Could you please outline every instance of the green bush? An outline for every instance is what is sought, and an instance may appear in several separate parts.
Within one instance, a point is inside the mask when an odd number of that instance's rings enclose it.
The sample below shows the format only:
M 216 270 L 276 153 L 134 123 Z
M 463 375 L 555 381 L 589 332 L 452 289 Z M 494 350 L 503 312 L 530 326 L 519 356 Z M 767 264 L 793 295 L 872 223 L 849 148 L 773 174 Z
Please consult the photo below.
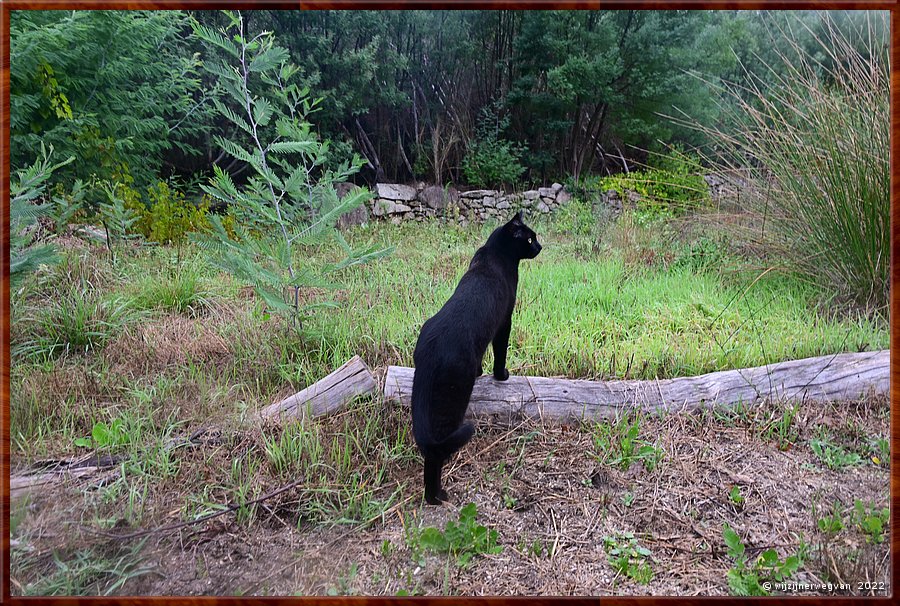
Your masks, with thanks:
M 523 146 L 511 142 L 503 138 L 501 133 L 509 126 L 509 116 L 499 117 L 500 109 L 496 104 L 483 109 L 479 118 L 474 142 L 470 143 L 462 163 L 463 172 L 470 185 L 481 187 L 496 187 L 515 184 L 525 171 L 521 158 L 525 150 Z
M 50 204 L 38 203 L 46 188 L 47 181 L 55 170 L 72 162 L 74 157 L 54 165 L 49 161 L 54 149 L 51 145 L 49 152 L 41 143 L 41 154 L 32 165 L 11 175 L 10 184 L 10 216 L 10 275 L 11 285 L 15 287 L 23 276 L 35 270 L 38 266 L 55 262 L 57 258 L 54 247 L 35 243 L 32 230 L 39 217 L 45 217 L 52 212 Z
M 604 191 L 614 190 L 625 200 L 629 190 L 637 193 L 640 198 L 636 205 L 637 210 L 650 218 L 665 216 L 680 216 L 688 211 L 697 209 L 709 200 L 709 190 L 702 173 L 702 168 L 697 158 L 675 152 L 660 157 L 655 163 L 643 170 L 605 177 L 598 180 L 597 186 Z
M 473 143 L 469 148 L 463 161 L 463 171 L 468 182 L 473 186 L 488 187 L 497 187 L 516 183 L 525 170 L 519 159 L 522 151 L 511 142 L 505 140 L 493 138 L 487 138 Z
M 194 204 L 185 200 L 183 193 L 173 189 L 163 180 L 148 189 L 150 204 L 138 223 L 138 230 L 149 240 L 165 244 L 179 244 L 184 242 L 188 233 L 209 231 L 210 226 L 208 217 L 209 211 L 209 197 L 204 195 L 199 204 Z

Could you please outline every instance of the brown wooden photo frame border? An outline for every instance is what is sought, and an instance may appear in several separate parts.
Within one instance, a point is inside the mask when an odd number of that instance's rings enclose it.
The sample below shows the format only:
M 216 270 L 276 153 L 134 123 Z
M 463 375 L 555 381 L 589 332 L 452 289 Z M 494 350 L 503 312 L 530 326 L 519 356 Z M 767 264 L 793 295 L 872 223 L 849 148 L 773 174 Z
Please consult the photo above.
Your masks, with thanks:
M 2 485 L 0 570 L 2 574 L 0 593 L 3 602 L 73 604 L 92 602 L 95 598 L 11 598 L 9 571 L 10 543 L 9 529 L 10 511 L 10 305 L 9 272 L 10 267 L 9 232 L 10 42 L 10 11 L 64 9 L 176 9 L 180 8 L 303 9 L 460 9 L 681 9 L 873 9 L 890 11 L 891 69 L 891 281 L 890 314 L 895 319 L 900 313 L 900 298 L 895 287 L 900 281 L 900 168 L 900 105 L 894 96 L 900 88 L 900 0 L 838 1 L 719 0 L 569 1 L 554 2 L 541 0 L 483 1 L 446 0 L 442 1 L 417 0 L 399 1 L 336 0 L 288 2 L 279 0 L 241 1 L 232 2 L 193 0 L 122 1 L 118 0 L 5 0 L 0 7 L 0 88 L 2 95 L 0 110 L 0 251 L 2 255 L 2 282 L 0 286 L 0 375 L 0 413 Z M 900 358 L 891 356 L 891 431 L 890 435 L 891 451 L 891 551 L 892 589 L 898 578 L 900 535 L 896 530 L 900 515 L 900 427 Z M 417 603 L 437 603 L 454 601 L 448 598 L 230 598 L 122 597 L 101 600 L 125 604 L 163 603 L 254 604 L 305 601 L 334 605 L 356 603 L 397 604 L 411 600 Z M 461 598 L 457 601 L 497 604 L 595 603 L 595 598 L 523 598 Z M 621 604 L 666 604 L 688 600 L 657 597 L 648 598 L 614 597 L 603 598 L 603 602 Z M 852 598 L 804 597 L 795 599 L 810 604 L 843 604 L 858 601 Z M 890 344 L 893 351 L 900 337 L 900 330 L 893 321 L 890 328 Z M 704 603 L 732 603 L 737 598 L 706 598 Z M 866 599 L 878 603 L 888 603 L 891 597 Z M 748 600 L 759 603 L 767 600 L 754 597 Z

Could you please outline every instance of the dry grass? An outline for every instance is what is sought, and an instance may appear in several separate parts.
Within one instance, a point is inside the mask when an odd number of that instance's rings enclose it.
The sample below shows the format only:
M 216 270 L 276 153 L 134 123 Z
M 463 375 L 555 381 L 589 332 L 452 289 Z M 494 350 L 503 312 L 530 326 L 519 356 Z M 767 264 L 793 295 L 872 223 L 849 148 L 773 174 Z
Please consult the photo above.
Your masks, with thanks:
M 211 323 L 176 315 L 170 315 L 155 321 L 129 325 L 103 350 L 112 372 L 133 377 L 151 375 L 192 363 L 202 367 L 217 366 L 226 363 L 231 353 L 229 345 L 216 331 Z
M 169 534 L 151 536 L 141 555 L 154 572 L 126 582 L 120 594 L 324 594 L 330 592 L 389 595 L 398 593 L 472 595 L 727 595 L 726 573 L 733 563 L 725 553 L 721 525 L 726 522 L 738 532 L 751 555 L 773 546 L 783 558 L 809 544 L 810 555 L 795 580 L 808 582 L 882 580 L 889 585 L 888 543 L 870 544 L 851 525 L 834 538 L 817 531 L 816 519 L 836 501 L 850 508 L 856 498 L 885 507 L 888 499 L 888 469 L 871 463 L 835 472 L 823 467 L 804 442 L 822 426 L 839 440 L 854 442 L 864 435 L 888 435 L 886 400 L 824 405 L 806 403 L 799 407 L 793 426 L 797 435 L 792 446 L 765 439 L 765 429 L 785 411 L 779 404 L 726 416 L 684 413 L 642 419 L 640 438 L 654 442 L 665 454 L 654 470 L 635 463 L 626 469 L 598 462 L 590 425 L 575 427 L 530 423 L 509 427 L 480 424 L 476 438 L 449 464 L 445 477 L 454 504 L 437 508 L 421 504 L 420 465 L 402 457 L 389 465 L 385 487 L 402 487 L 398 500 L 364 526 L 323 526 L 296 518 L 297 507 L 312 494 L 299 488 L 263 504 L 248 525 L 231 514 Z M 151 488 L 145 528 L 172 521 L 187 491 L 220 484 L 231 461 L 259 447 L 259 433 L 215 435 L 200 447 L 179 451 L 179 473 Z M 76 502 L 92 501 L 90 487 L 70 485 L 32 498 L 13 535 L 39 554 L 78 545 L 92 545 L 100 552 L 111 550 L 116 542 L 79 530 L 87 521 Z M 442 526 L 468 501 L 478 505 L 478 522 L 498 531 L 503 553 L 479 557 L 471 568 L 460 569 L 439 555 L 426 555 L 423 567 L 407 538 L 412 527 Z M 642 586 L 614 572 L 603 549 L 603 537 L 631 531 L 652 554 L 653 581 Z M 321 423 L 324 438 L 364 425 L 375 403 Z M 286 482 L 264 470 L 259 476 L 256 495 Z M 35 566 L 13 576 L 23 587 L 42 568 Z M 117 512 L 113 503 L 96 507 L 94 515 L 103 518 Z M 206 495 L 213 502 L 228 502 L 228 492 L 216 489 Z M 392 405 L 390 416 L 403 427 L 407 417 Z M 737 485 L 745 501 L 736 505 L 728 494 Z M 371 463 L 359 458 L 361 470 Z

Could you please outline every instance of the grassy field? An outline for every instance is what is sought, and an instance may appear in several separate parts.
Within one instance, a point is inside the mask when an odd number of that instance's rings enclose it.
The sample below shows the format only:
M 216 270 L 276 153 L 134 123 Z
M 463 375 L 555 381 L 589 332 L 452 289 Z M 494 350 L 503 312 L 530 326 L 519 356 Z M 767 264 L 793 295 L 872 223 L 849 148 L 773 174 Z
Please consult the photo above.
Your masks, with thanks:
M 351 243 L 380 242 L 397 248 L 390 258 L 341 272 L 335 290 L 307 289 L 303 302 L 321 305 L 299 326 L 268 315 L 250 290 L 219 273 L 193 248 L 130 246 L 111 264 L 104 249 L 63 237 L 63 262 L 36 273 L 13 294 L 11 438 L 14 474 L 41 462 L 96 452 L 116 460 L 98 476 L 28 493 L 13 502 L 13 593 L 436 593 L 478 593 L 492 589 L 484 574 L 515 566 L 544 579 L 560 566 L 598 566 L 596 576 L 567 585 L 495 586 L 504 593 L 575 591 L 583 581 L 590 592 L 727 593 L 727 573 L 763 576 L 725 557 L 720 522 L 727 520 L 749 544 L 766 545 L 767 500 L 792 498 L 776 485 L 779 469 L 794 478 L 825 477 L 803 494 L 795 516 L 811 535 L 775 537 L 781 559 L 800 552 L 809 579 L 850 573 L 829 568 L 817 530 L 823 502 L 844 520 L 840 530 L 822 534 L 876 579 L 886 578 L 884 542 L 873 539 L 887 491 L 887 403 L 867 402 L 843 411 L 774 405 L 763 410 L 697 418 L 635 419 L 616 424 L 587 423 L 574 433 L 546 427 L 482 428 L 448 474 L 459 508 L 428 509 L 421 506 L 420 460 L 411 439 L 408 412 L 375 399 L 362 401 L 334 418 L 271 429 L 253 420 L 254 411 L 323 377 L 357 353 L 377 372 L 392 364 L 409 365 L 420 325 L 443 304 L 492 226 L 455 227 L 434 223 L 359 227 L 347 234 Z M 575 205 L 553 219 L 534 223 L 545 249 L 535 261 L 523 261 L 508 364 L 512 374 L 590 378 L 683 376 L 837 352 L 882 349 L 889 345 L 886 320 L 837 309 L 817 287 L 739 256 L 715 228 L 691 223 L 645 225 L 629 214 L 607 225 Z M 687 534 L 671 553 L 653 548 L 657 582 L 645 584 L 641 552 L 618 566 L 601 550 L 596 553 L 573 537 L 600 533 L 591 545 L 630 544 L 643 523 L 631 503 L 651 506 L 660 479 L 676 493 L 695 475 L 714 472 L 702 458 L 707 446 L 733 463 L 738 444 L 749 454 L 738 476 L 754 472 L 753 460 L 766 468 L 757 483 L 732 480 L 739 493 L 716 494 L 725 504 L 709 516 L 700 494 L 684 494 L 671 515 L 690 518 L 702 540 L 693 547 Z M 458 519 L 468 501 L 478 503 L 478 521 L 499 530 L 503 555 L 493 554 L 488 544 L 444 544 L 424 527 Z M 680 565 L 680 550 L 697 548 L 721 575 L 673 585 L 662 580 Z M 171 534 L 152 535 L 148 544 L 115 540 L 103 534 L 191 521 L 228 505 L 237 510 Z M 828 489 L 848 480 L 861 486 L 861 514 L 849 493 Z M 538 477 L 544 477 L 562 502 L 540 504 Z M 334 552 L 350 541 L 357 559 L 333 566 Z M 338 249 L 326 247 L 298 253 L 306 258 L 337 259 Z M 560 532 L 580 512 L 601 523 Z M 527 545 L 517 543 L 515 527 L 541 527 Z M 454 560 L 467 551 L 480 562 L 474 570 Z M 299 484 L 272 499 L 253 501 L 294 481 Z M 691 448 L 688 468 L 678 438 L 682 429 Z M 242 549 L 240 572 L 224 576 L 236 555 Z M 570 481 L 556 487 L 555 470 L 571 473 Z M 555 541 L 545 537 L 544 524 L 557 529 Z

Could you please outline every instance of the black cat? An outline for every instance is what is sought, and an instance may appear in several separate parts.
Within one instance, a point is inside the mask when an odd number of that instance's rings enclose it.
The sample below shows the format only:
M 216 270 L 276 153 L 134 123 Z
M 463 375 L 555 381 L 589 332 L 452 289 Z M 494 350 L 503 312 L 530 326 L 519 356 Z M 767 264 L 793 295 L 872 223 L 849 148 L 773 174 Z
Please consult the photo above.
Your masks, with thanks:
M 482 372 L 482 360 L 489 342 L 493 342 L 494 360 L 493 378 L 503 381 L 510 377 L 505 365 L 518 280 L 518 268 L 520 259 L 533 258 L 542 250 L 535 233 L 523 223 L 521 210 L 512 220 L 492 232 L 485 245 L 478 249 L 453 294 L 443 307 L 423 325 L 414 353 L 415 369 L 412 392 L 412 413 L 414 438 L 424 458 L 425 499 L 430 504 L 438 504 L 449 497 L 441 487 L 442 466 L 450 456 L 468 442 L 474 433 L 474 425 L 463 422 L 475 380 Z

